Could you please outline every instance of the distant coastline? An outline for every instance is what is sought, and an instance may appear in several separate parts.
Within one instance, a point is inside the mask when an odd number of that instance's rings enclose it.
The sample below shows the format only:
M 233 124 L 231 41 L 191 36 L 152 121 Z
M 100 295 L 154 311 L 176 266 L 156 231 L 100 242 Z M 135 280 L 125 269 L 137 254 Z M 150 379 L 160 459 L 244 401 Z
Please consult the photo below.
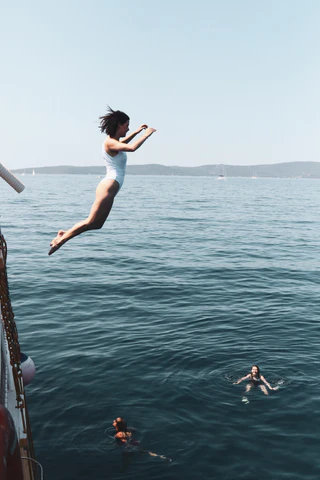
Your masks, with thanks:
M 217 177 L 222 174 L 227 177 L 268 178 L 320 178 L 320 162 L 287 162 L 283 163 L 246 166 L 238 166 L 222 164 L 216 164 L 193 167 L 167 166 L 159 164 L 133 165 L 127 165 L 127 175 L 152 175 L 175 176 L 204 176 Z M 96 175 L 98 176 L 105 175 L 105 168 L 103 165 L 99 166 L 88 166 L 84 167 L 76 166 L 60 165 L 62 166 L 42 167 L 34 167 L 11 170 L 16 174 L 32 174 L 34 170 L 36 174 L 53 174 Z

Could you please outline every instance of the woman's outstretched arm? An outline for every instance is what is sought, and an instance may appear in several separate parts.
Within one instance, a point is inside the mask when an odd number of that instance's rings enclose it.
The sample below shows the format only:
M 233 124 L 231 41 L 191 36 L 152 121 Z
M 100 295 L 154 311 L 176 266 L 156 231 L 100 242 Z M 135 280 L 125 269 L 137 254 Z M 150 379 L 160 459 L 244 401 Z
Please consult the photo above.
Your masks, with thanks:
M 143 130 L 147 129 L 148 127 L 148 125 L 144 124 L 140 126 L 139 129 L 138 129 L 126 137 L 119 141 L 122 143 L 126 143 L 126 144 L 130 142 L 133 138 Z
M 147 128 L 143 136 L 132 144 L 128 145 L 113 138 L 107 136 L 107 140 L 105 142 L 106 147 L 110 150 L 119 152 L 120 151 L 129 152 L 133 152 L 137 150 L 146 140 L 148 138 L 156 131 L 154 128 Z
M 263 382 L 267 385 L 270 390 L 275 390 L 275 388 L 271 387 L 271 386 L 263 376 L 261 374 L 261 377 L 260 377 Z
M 242 381 L 251 377 L 251 375 L 249 374 L 247 375 L 246 376 L 241 378 L 236 382 L 234 382 L 234 384 L 238 384 L 242 382 Z

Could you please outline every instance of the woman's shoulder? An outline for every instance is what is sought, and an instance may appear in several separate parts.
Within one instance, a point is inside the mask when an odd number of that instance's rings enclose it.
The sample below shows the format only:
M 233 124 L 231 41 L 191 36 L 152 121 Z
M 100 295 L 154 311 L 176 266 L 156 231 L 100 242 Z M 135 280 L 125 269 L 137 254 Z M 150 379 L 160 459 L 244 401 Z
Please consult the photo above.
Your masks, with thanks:
M 103 142 L 103 143 L 106 147 L 111 146 L 111 147 L 115 145 L 116 142 L 116 144 L 121 143 L 123 143 L 118 140 L 114 138 L 113 138 L 109 135 L 107 135 Z

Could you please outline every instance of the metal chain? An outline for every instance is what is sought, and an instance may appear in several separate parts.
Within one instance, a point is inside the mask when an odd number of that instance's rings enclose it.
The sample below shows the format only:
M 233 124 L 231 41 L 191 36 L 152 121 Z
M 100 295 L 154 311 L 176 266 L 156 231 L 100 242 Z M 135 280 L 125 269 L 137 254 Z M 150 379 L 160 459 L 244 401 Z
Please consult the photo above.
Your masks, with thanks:
M 8 282 L 6 270 L 7 246 L 4 238 L 2 234 L 0 234 L 0 256 L 2 256 L 2 260 L 0 264 L 0 297 L 2 318 L 6 334 L 10 358 L 10 362 L 12 367 L 14 381 L 16 389 L 17 401 L 17 408 L 21 408 L 23 405 L 23 387 L 22 372 L 20 360 L 20 348 L 18 338 L 18 334 L 14 318 L 14 316 L 10 300 Z

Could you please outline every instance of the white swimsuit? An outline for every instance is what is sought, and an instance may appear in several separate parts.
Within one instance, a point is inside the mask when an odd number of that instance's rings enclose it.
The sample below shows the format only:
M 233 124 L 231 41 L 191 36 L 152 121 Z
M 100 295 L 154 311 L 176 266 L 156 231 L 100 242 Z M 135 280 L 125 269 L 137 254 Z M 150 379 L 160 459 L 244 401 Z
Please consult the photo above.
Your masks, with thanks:
M 115 180 L 119 183 L 119 191 L 123 185 L 126 169 L 127 159 L 127 155 L 124 151 L 119 151 L 116 156 L 112 157 L 106 151 L 103 144 L 103 157 L 106 162 L 106 177 L 104 178 Z

